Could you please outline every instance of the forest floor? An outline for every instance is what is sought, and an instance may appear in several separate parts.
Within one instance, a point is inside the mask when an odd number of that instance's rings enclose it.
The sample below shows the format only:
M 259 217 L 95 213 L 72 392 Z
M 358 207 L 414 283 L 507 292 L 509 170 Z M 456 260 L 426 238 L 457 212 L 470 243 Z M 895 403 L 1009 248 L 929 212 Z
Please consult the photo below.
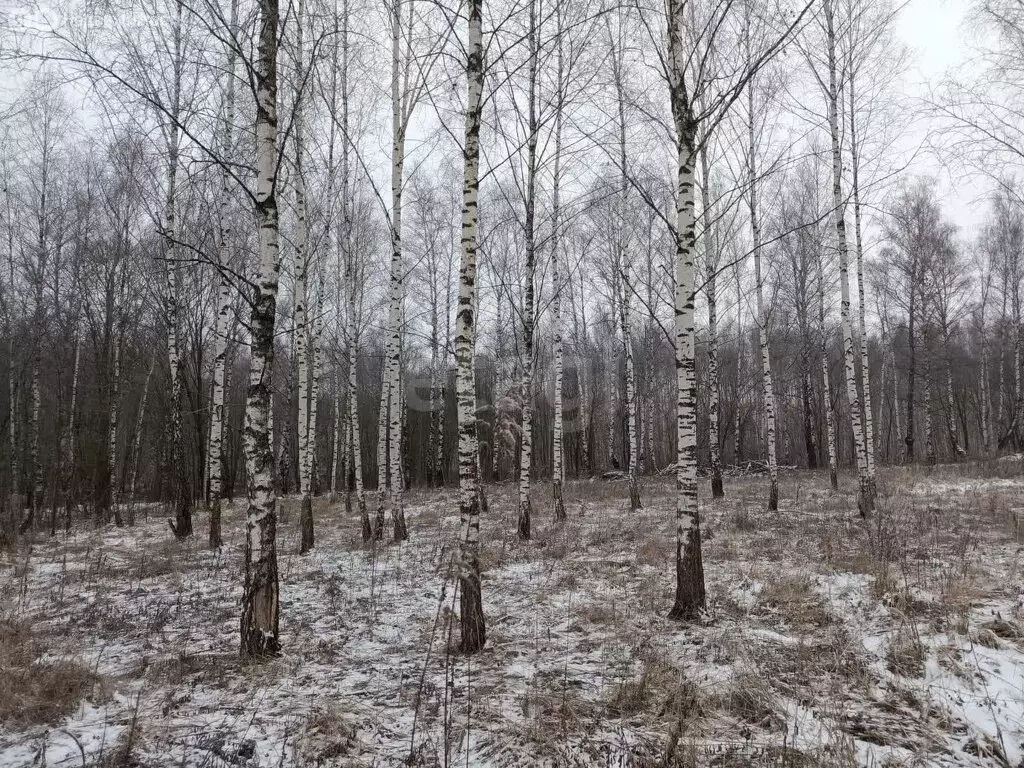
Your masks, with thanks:
M 673 481 L 648 478 L 641 487 L 645 509 L 631 514 L 625 485 L 598 481 L 567 484 L 568 524 L 551 525 L 548 485 L 535 489 L 534 541 L 516 539 L 514 486 L 492 486 L 482 533 L 487 649 L 473 658 L 454 653 L 451 564 L 459 533 L 454 490 L 408 494 L 409 543 L 368 548 L 360 542 L 358 521 L 326 498 L 316 500 L 317 544 L 313 553 L 297 555 L 296 500 L 283 500 L 280 535 L 282 657 L 256 666 L 237 657 L 243 518 L 240 504 L 225 511 L 226 546 L 219 554 L 206 550 L 201 512 L 193 541 L 176 543 L 157 509 L 133 528 L 87 529 L 52 538 L 41 532 L 0 558 L 0 766 L 543 766 L 1020 766 L 1024 757 L 1024 586 L 1019 565 L 1024 508 L 1024 459 L 977 464 L 881 471 L 876 518 L 864 524 L 856 513 L 852 478 L 833 494 L 823 473 L 784 473 L 779 513 L 764 512 L 764 477 L 726 478 L 727 499 L 702 504 L 710 616 L 700 627 L 667 621 L 674 590 Z

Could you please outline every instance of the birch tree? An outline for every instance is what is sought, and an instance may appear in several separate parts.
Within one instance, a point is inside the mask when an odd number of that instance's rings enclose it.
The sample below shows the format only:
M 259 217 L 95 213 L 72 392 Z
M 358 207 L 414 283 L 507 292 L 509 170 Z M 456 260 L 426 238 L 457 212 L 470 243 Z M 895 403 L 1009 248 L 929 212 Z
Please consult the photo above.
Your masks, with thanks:
M 757 197 L 758 188 L 757 147 L 755 140 L 755 110 L 754 79 L 752 76 L 747 88 L 748 100 L 748 156 L 747 160 L 748 182 L 747 194 L 750 217 L 755 280 L 757 319 L 760 354 L 762 366 L 762 378 L 766 431 L 767 459 L 769 478 L 769 489 L 767 507 L 769 511 L 778 511 L 778 475 L 775 398 L 769 344 L 770 339 L 769 316 L 764 299 L 764 281 L 762 271 L 762 240 Z M 749 7 L 745 33 L 748 61 L 750 57 Z
M 278 209 L 276 196 L 278 175 L 277 76 L 277 33 L 279 20 L 277 0 L 259 0 L 257 56 L 253 70 L 256 100 L 256 174 L 255 207 L 258 229 L 259 265 L 251 316 L 251 359 L 245 421 L 246 466 L 249 477 L 249 501 L 246 520 L 245 569 L 241 627 L 241 652 L 244 657 L 264 657 L 279 654 L 279 592 L 276 547 L 276 501 L 274 491 L 274 459 L 269 425 L 279 263 Z
M 467 98 L 465 116 L 463 210 L 459 294 L 456 321 L 456 350 L 457 364 L 456 393 L 458 408 L 461 537 L 459 571 L 461 650 L 469 654 L 479 652 L 485 644 L 486 632 L 481 590 L 479 554 L 480 504 L 476 423 L 476 399 L 473 358 L 476 317 L 476 273 L 479 178 L 480 135 L 484 73 L 484 55 L 482 29 L 483 0 L 469 0 L 467 11 L 468 28 L 466 74 L 467 78 Z
M 227 365 L 228 339 L 232 308 L 232 293 L 227 269 L 234 261 L 228 245 L 232 234 L 231 177 L 226 168 L 221 168 L 217 255 L 220 267 L 218 271 L 217 312 L 215 324 L 213 384 L 209 440 L 207 475 L 209 479 L 209 547 L 219 549 L 223 542 L 221 528 L 221 507 L 223 462 L 222 452 L 225 423 L 225 385 Z M 229 45 L 226 52 L 226 65 L 222 108 L 221 151 L 226 162 L 230 162 L 232 156 L 235 101 L 235 84 L 236 52 L 234 47 Z M 229 30 L 237 28 L 238 0 L 231 0 Z
M 838 250 L 841 294 L 841 321 L 847 395 L 854 438 L 859 480 L 858 507 L 862 516 L 867 516 L 872 512 L 873 502 L 867 464 L 867 446 L 863 426 L 860 397 L 857 387 L 855 365 L 855 353 L 853 345 L 850 300 L 849 261 L 845 217 L 846 204 L 842 188 L 842 160 L 839 129 L 839 106 L 840 94 L 837 77 L 836 40 L 833 9 L 831 0 L 823 0 L 827 34 L 829 81 L 829 95 L 828 114 L 832 146 L 833 216 Z

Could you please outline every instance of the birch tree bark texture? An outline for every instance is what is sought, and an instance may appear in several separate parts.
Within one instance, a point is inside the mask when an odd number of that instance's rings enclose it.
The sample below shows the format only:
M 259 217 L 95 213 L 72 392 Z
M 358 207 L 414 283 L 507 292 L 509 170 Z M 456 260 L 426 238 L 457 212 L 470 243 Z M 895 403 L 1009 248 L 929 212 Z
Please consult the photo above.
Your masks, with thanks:
M 847 396 L 850 409 L 850 416 L 855 445 L 859 484 L 858 507 L 862 516 L 866 517 L 870 515 L 872 507 L 867 461 L 867 451 L 861 411 L 861 402 L 857 388 L 854 345 L 852 331 L 848 246 L 845 219 L 845 203 L 842 190 L 842 160 L 840 142 L 838 112 L 839 96 L 837 82 L 836 48 L 832 0 L 824 0 L 826 21 L 829 74 L 828 112 L 832 147 L 833 214 L 838 248 L 841 295 L 841 324 Z
M 758 334 L 761 359 L 767 454 L 769 475 L 769 489 L 767 507 L 768 511 L 778 511 L 778 490 L 777 435 L 774 384 L 771 366 L 769 315 L 764 301 L 763 288 L 761 230 L 758 208 L 757 146 L 755 140 L 755 113 L 754 80 L 752 76 L 748 86 L 748 158 L 749 188 L 748 197 L 754 261 Z M 749 17 L 749 6 L 747 6 L 747 20 L 748 28 L 745 33 L 748 62 L 750 62 Z
M 241 656 L 257 658 L 276 655 L 280 652 L 279 629 L 279 591 L 276 546 L 276 501 L 274 491 L 274 459 L 269 423 L 271 402 L 276 306 L 279 277 L 279 228 L 277 199 L 277 34 L 279 17 L 278 0 L 259 0 L 258 56 L 255 69 L 256 103 L 256 157 L 257 183 L 255 204 L 258 229 L 259 269 L 251 316 L 251 362 L 246 404 L 244 435 L 247 471 L 249 476 L 249 494 L 246 524 L 244 584 L 241 625 Z
M 309 240 L 304 169 L 304 124 L 303 93 L 301 87 L 296 87 L 293 108 L 293 122 L 296 228 L 294 238 L 295 271 L 294 278 L 294 315 L 298 413 L 298 454 L 299 488 L 301 500 L 299 521 L 300 535 L 300 554 L 304 554 L 314 547 L 315 539 L 312 508 L 312 456 L 316 445 L 311 439 L 311 413 L 313 399 L 310 364 L 312 334 L 308 308 L 308 276 L 310 264 Z M 295 67 L 300 77 L 304 76 L 303 32 L 305 3 L 299 0 L 296 15 L 296 44 Z
M 716 499 L 725 497 L 721 467 L 720 424 L 721 418 L 720 385 L 718 362 L 717 287 L 718 259 L 713 227 L 714 213 L 711 200 L 710 177 L 710 165 L 706 144 L 700 148 L 702 208 L 703 225 L 702 230 L 706 263 L 707 279 L 705 288 L 708 308 L 708 342 L 709 434 L 712 497 Z
M 668 0 L 669 87 L 677 154 L 676 240 L 675 269 L 675 311 L 674 324 L 677 408 L 676 419 L 677 454 L 676 481 L 676 582 L 675 600 L 668 618 L 689 621 L 697 619 L 704 613 L 706 605 L 697 486 L 695 354 L 694 332 L 696 227 L 695 216 L 695 171 L 697 126 L 685 80 L 686 56 L 684 45 L 686 0 Z
M 207 476 L 209 480 L 209 522 L 208 543 L 211 549 L 219 549 L 222 544 L 221 517 L 221 499 L 223 491 L 223 468 L 222 464 L 225 412 L 227 349 L 232 296 L 226 268 L 231 261 L 228 246 L 231 234 L 230 208 L 231 204 L 229 168 L 223 167 L 221 173 L 217 255 L 219 263 L 219 280 L 217 297 L 217 316 L 215 324 L 213 385 L 209 440 Z M 235 48 L 229 45 L 226 72 L 227 81 L 223 107 L 222 152 L 226 159 L 231 157 L 235 94 Z M 232 0 L 230 21 L 231 29 L 235 29 L 237 16 L 237 0 Z
M 483 0 L 468 0 L 467 85 L 468 93 L 465 120 L 462 232 L 458 303 L 456 319 L 456 347 L 457 365 L 456 392 L 458 408 L 461 545 L 459 568 L 461 650 L 468 655 L 480 651 L 487 640 L 482 600 L 479 551 L 480 509 L 476 423 L 476 400 L 473 361 L 475 325 L 476 261 L 477 251 L 479 140 L 482 112 L 481 104 L 484 75 L 482 29 Z

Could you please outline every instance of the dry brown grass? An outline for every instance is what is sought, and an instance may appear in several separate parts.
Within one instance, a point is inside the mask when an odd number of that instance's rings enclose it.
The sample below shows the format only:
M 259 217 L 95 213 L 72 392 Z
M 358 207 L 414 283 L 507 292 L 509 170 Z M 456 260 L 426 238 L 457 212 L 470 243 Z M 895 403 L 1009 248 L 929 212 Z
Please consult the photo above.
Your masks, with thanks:
M 316 709 L 309 715 L 301 736 L 296 744 L 296 758 L 300 764 L 312 765 L 335 764 L 344 764 L 346 758 L 358 752 L 356 729 L 347 713 L 336 705 L 331 704 Z
M 88 668 L 74 661 L 43 659 L 47 650 L 26 622 L 0 619 L 0 722 L 16 728 L 55 723 L 72 712 L 77 706 L 80 700 L 93 694 L 102 680 Z
M 758 596 L 757 605 L 761 612 L 777 614 L 789 625 L 795 627 L 826 627 L 834 623 L 834 618 L 829 612 L 824 600 L 815 590 L 810 578 L 805 574 L 795 574 L 779 573 L 766 581 Z
M 927 654 L 927 650 L 914 627 L 903 625 L 896 630 L 890 638 L 886 651 L 886 661 L 888 669 L 894 674 L 901 675 L 905 677 L 916 678 L 923 676 Z
M 638 678 L 624 681 L 614 688 L 607 703 L 607 711 L 614 716 L 628 718 L 644 713 L 656 713 L 660 717 L 668 717 L 675 722 L 687 720 L 699 716 L 701 709 L 699 688 L 694 682 L 686 677 L 684 672 L 663 658 L 656 656 L 646 659 Z

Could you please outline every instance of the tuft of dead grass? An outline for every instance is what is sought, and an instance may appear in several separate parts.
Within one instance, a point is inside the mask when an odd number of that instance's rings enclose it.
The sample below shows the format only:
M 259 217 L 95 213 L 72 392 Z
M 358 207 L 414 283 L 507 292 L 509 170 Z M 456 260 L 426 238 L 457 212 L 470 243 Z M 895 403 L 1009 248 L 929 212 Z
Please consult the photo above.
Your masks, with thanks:
M 892 635 L 886 651 L 886 660 L 889 671 L 902 676 L 915 678 L 923 676 L 927 651 L 916 631 L 903 626 Z
M 301 763 L 315 765 L 343 763 L 359 751 L 356 727 L 352 724 L 350 716 L 337 706 L 330 704 L 314 710 L 309 716 L 301 737 L 296 745 L 297 757 Z
M 12 727 L 20 728 L 57 722 L 75 709 L 81 699 L 91 695 L 101 680 L 93 671 L 79 663 L 69 660 L 43 660 L 46 650 L 26 622 L 0 619 L 0 722 Z
M 653 657 L 645 660 L 639 678 L 624 681 L 614 688 L 607 704 L 609 714 L 627 719 L 640 714 L 653 711 L 660 717 L 668 716 L 675 722 L 688 721 L 700 713 L 700 692 L 698 686 L 685 676 L 684 672 L 661 657 Z
M 758 607 L 763 611 L 780 615 L 784 621 L 795 627 L 827 627 L 833 623 L 834 619 L 821 595 L 815 590 L 814 585 L 807 575 L 782 573 L 766 580 L 758 596 Z

